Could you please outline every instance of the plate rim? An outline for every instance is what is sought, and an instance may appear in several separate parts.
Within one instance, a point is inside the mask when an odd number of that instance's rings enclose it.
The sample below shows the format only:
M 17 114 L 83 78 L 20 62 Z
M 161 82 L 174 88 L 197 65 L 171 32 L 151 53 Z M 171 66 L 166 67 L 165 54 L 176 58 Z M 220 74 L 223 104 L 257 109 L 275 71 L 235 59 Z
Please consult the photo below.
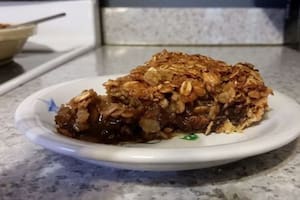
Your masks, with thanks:
M 120 75 L 115 74 L 111 75 L 96 76 L 77 79 L 64 82 L 47 87 L 32 94 L 23 100 L 19 105 L 15 113 L 15 127 L 34 143 L 40 145 L 49 150 L 69 156 L 102 161 L 121 163 L 157 163 L 161 164 L 166 163 L 194 163 L 215 161 L 233 159 L 239 159 L 264 153 L 277 149 L 289 143 L 297 138 L 300 133 L 300 127 L 294 127 L 285 132 L 288 137 L 280 141 L 274 140 L 270 140 L 267 146 L 258 145 L 260 146 L 255 149 L 246 149 L 255 144 L 260 139 L 265 137 L 269 138 L 268 134 L 261 137 L 255 138 L 248 140 L 235 143 L 223 144 L 215 146 L 205 146 L 189 148 L 160 148 L 128 147 L 112 145 L 94 143 L 82 141 L 70 138 L 57 134 L 48 135 L 40 132 L 42 129 L 36 129 L 32 130 L 24 121 L 25 117 L 20 117 L 25 114 L 30 117 L 35 116 L 34 110 L 30 110 L 28 107 L 28 102 L 30 102 L 38 97 L 63 86 L 77 82 L 84 81 L 93 81 L 92 79 L 99 80 L 99 86 L 104 80 L 108 80 L 110 78 L 115 78 Z M 295 110 L 300 112 L 300 106 L 296 101 L 286 95 L 274 90 L 274 94 L 283 98 L 296 107 Z M 211 149 L 221 152 L 218 156 L 210 152 Z M 245 145 L 244 148 L 239 149 L 239 151 L 233 151 L 242 145 Z M 166 153 L 177 155 L 166 157 Z M 38 118 L 34 118 L 36 123 L 40 123 Z M 189 156 L 185 156 L 183 155 L 189 152 Z M 29 113 L 25 113 L 24 110 L 27 112 L 29 109 Z M 113 153 L 109 154 L 108 155 L 108 151 Z M 127 150 L 124 152 L 124 147 Z M 200 152 L 195 152 L 196 150 Z

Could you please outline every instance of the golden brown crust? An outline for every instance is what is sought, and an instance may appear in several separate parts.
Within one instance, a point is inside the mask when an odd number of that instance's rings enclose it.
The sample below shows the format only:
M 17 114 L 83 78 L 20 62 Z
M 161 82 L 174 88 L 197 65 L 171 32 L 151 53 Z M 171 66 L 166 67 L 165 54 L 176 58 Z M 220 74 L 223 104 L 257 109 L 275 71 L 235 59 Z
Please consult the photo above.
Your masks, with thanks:
M 76 98 L 80 98 L 90 93 L 90 95 L 97 99 L 97 116 L 102 118 L 107 124 L 112 121 L 119 120 L 118 128 L 126 130 L 126 134 L 120 133 L 111 141 L 116 142 L 127 140 L 141 140 L 162 139 L 171 137 L 173 132 L 180 131 L 186 132 L 195 131 L 199 131 L 208 134 L 212 132 L 227 132 L 240 131 L 253 123 L 261 120 L 268 107 L 267 102 L 268 95 L 272 93 L 271 89 L 265 86 L 263 81 L 260 75 L 253 65 L 246 63 L 238 63 L 232 66 L 220 61 L 201 55 L 190 55 L 178 52 L 169 52 L 165 50 L 153 56 L 151 60 L 142 65 L 135 68 L 127 75 L 116 79 L 107 81 L 104 85 L 107 92 L 107 96 L 96 96 L 91 90 L 80 95 L 72 100 L 68 105 L 74 104 Z M 87 124 L 95 123 L 88 119 L 87 115 L 90 111 L 81 111 L 73 106 L 73 110 L 77 116 L 83 117 Z M 66 128 L 62 129 L 61 123 L 57 123 L 59 132 L 66 132 Z M 78 133 L 90 129 L 86 126 L 82 125 L 83 129 L 79 128 Z M 137 131 L 141 133 L 136 135 L 132 131 Z M 108 142 L 102 138 L 99 142 Z M 76 116 L 74 124 L 78 124 Z M 63 114 L 58 112 L 58 117 Z M 67 132 L 73 132 L 69 128 Z M 61 110 L 65 109 L 65 105 Z

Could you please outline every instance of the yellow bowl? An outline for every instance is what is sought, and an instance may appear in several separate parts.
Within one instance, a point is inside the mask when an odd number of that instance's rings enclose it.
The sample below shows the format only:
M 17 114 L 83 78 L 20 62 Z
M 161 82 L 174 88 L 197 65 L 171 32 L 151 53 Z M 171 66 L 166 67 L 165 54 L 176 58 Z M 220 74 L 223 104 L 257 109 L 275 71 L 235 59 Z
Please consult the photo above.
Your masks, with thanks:
M 26 26 L 23 26 L 15 28 L 1 28 L 0 31 L 0 61 L 5 60 L 12 59 L 15 55 L 21 51 L 28 38 L 34 34 L 35 34 L 36 30 L 36 26 L 34 25 L 30 25 Z

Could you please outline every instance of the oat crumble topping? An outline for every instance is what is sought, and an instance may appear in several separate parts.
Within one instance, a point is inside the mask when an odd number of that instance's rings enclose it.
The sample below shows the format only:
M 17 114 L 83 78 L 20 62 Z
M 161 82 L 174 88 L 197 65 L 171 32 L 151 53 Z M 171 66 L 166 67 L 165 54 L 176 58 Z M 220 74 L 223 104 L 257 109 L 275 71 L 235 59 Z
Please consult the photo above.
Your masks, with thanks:
M 154 55 L 148 62 L 133 69 L 129 74 L 114 80 L 108 80 L 104 85 L 107 95 L 99 95 L 91 89 L 83 91 L 80 95 L 75 97 L 61 107 L 55 119 L 59 133 L 68 136 L 84 140 L 102 143 L 117 143 L 126 141 L 143 142 L 156 139 L 167 139 L 172 137 L 178 132 L 188 133 L 193 132 L 201 132 L 205 134 L 215 133 L 226 133 L 239 132 L 252 124 L 261 120 L 268 107 L 267 98 L 273 91 L 265 85 L 258 71 L 251 63 L 238 63 L 233 65 L 201 55 L 191 55 L 179 52 L 170 52 L 164 50 Z

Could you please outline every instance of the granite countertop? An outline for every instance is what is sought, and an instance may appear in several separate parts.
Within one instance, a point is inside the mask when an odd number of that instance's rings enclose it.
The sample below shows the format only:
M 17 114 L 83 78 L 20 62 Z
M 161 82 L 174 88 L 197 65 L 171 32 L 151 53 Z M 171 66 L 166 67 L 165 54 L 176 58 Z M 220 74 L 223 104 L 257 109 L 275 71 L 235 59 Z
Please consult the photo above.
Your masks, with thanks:
M 79 78 L 107 74 L 124 73 L 129 71 L 132 67 L 144 62 L 154 53 L 159 51 L 165 47 L 152 47 L 106 46 L 79 58 L 41 76 L 0 97 L 0 199 L 80 199 L 84 200 L 95 199 L 110 200 L 133 199 L 167 199 L 171 200 L 187 199 L 191 200 L 202 199 L 253 199 L 257 200 L 264 199 L 297 199 L 300 195 L 300 139 L 294 141 L 277 150 L 257 156 L 248 158 L 222 166 L 196 170 L 172 172 L 158 172 L 136 171 L 116 169 L 107 167 L 97 166 L 52 152 L 32 143 L 14 128 L 13 115 L 18 104 L 26 97 L 34 92 L 43 88 L 57 83 Z M 281 46 L 257 47 L 251 47 L 170 47 L 166 49 L 194 53 L 199 53 L 212 56 L 233 63 L 240 61 L 245 61 L 255 64 L 259 69 L 267 84 L 273 88 L 293 98 L 300 104 L 300 52 Z

